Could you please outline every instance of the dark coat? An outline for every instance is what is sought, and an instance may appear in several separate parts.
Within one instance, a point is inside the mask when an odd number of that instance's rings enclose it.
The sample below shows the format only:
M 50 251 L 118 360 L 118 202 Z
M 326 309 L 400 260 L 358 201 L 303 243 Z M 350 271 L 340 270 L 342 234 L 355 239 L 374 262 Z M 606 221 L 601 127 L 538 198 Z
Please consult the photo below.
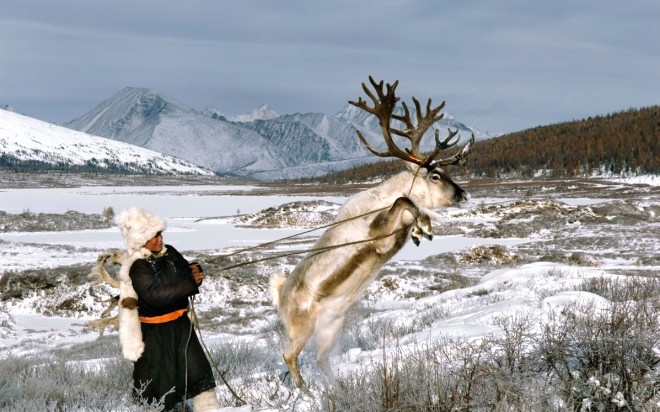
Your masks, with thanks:
M 142 335 L 145 346 L 143 354 L 134 364 L 134 394 L 149 402 L 157 401 L 166 393 L 174 388 L 174 392 L 165 397 L 165 410 L 170 410 L 179 402 L 215 387 L 213 372 L 188 318 L 185 314 L 174 321 L 154 324 L 141 323 Z M 138 297 L 138 311 L 140 316 L 154 317 L 188 307 L 188 297 L 198 293 L 198 288 L 195 283 L 187 260 L 172 246 L 166 244 L 166 252 L 162 256 L 136 260 L 131 266 L 129 274 Z

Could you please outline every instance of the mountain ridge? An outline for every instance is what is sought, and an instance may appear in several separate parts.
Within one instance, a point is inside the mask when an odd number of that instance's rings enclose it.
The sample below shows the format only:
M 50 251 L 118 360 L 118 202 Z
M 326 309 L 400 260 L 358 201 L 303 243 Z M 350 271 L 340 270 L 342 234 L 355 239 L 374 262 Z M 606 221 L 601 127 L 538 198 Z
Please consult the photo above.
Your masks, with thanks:
M 187 160 L 222 175 L 228 174 L 264 180 L 286 179 L 320 175 L 378 160 L 356 138 L 355 131 L 360 130 L 375 147 L 385 147 L 375 117 L 350 105 L 334 115 L 319 113 L 300 113 L 279 115 L 266 104 L 245 115 L 227 116 L 217 109 L 196 110 L 150 89 L 127 87 L 78 118 L 64 124 L 66 127 L 144 147 Z M 437 128 L 459 128 L 462 132 L 471 134 L 476 131 L 452 119 L 438 121 Z M 494 136 L 477 131 L 482 139 Z

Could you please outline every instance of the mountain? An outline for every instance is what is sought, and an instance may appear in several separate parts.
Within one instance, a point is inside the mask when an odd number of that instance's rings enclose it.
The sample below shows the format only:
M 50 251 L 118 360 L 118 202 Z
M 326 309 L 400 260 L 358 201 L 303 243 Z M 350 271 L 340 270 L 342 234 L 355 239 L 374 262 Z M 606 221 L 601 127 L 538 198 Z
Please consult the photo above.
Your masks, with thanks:
M 260 106 L 252 112 L 246 114 L 230 116 L 226 115 L 218 109 L 210 108 L 205 109 L 201 112 L 206 116 L 211 117 L 216 119 L 225 120 L 233 122 L 251 122 L 257 120 L 270 120 L 278 117 L 279 115 L 266 104 Z
M 333 116 L 320 113 L 293 114 L 280 116 L 265 104 L 250 113 L 237 116 L 227 116 L 217 109 L 198 111 L 149 89 L 127 87 L 86 114 L 65 124 L 66 127 L 144 147 L 184 159 L 220 174 L 229 174 L 268 180 L 316 176 L 380 160 L 369 152 L 356 137 L 355 131 L 359 130 L 377 147 L 384 147 L 376 117 L 349 105 Z M 474 132 L 478 140 L 492 136 L 474 130 L 450 117 L 438 122 L 436 126 L 442 129 L 457 128 L 465 138 Z M 429 137 L 428 144 L 433 146 L 433 138 Z
M 282 156 L 278 148 L 270 144 L 259 134 L 224 120 L 209 117 L 170 98 L 156 93 L 148 89 L 127 87 L 86 114 L 64 125 L 69 128 L 143 147 L 183 159 L 219 173 L 228 174 L 249 175 L 256 172 L 274 170 L 284 166 L 280 160 Z
M 212 175 L 212 172 L 185 161 L 158 152 L 73 130 L 45 122 L 6 110 L 0 110 L 0 168 L 58 169 L 84 171 L 98 171 L 102 170 L 125 173 L 151 173 Z

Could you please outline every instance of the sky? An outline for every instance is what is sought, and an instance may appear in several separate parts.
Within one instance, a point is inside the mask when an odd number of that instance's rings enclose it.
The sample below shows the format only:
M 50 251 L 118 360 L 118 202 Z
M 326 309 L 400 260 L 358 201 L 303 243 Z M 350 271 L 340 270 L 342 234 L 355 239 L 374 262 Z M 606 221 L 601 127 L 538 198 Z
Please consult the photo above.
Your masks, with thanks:
M 488 0 L 441 1 L 437 0 L 297 0 L 289 1 L 259 0 L 232 1 L 128 0 L 100 1 L 78 0 L 0 0 L 0 105 L 8 105 L 26 115 L 54 123 L 64 123 L 81 116 L 127 86 L 148 88 L 196 109 L 214 108 L 227 115 L 245 114 L 266 103 L 279 114 L 317 112 L 335 115 L 350 101 L 365 95 L 360 85 L 370 77 L 390 83 L 399 80 L 397 93 L 408 104 L 413 96 L 423 101 L 446 102 L 445 111 L 467 125 L 493 133 L 503 133 L 660 104 L 660 3 L 656 0 L 558 0 L 554 1 Z

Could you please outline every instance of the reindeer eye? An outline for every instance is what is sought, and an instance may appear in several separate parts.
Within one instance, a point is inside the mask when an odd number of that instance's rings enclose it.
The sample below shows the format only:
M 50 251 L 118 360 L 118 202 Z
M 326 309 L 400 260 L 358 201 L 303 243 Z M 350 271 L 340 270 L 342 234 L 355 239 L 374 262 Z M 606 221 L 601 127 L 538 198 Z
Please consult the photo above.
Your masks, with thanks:
M 441 175 L 437 173 L 433 173 L 431 176 L 431 180 L 435 182 L 441 181 L 443 180 Z

